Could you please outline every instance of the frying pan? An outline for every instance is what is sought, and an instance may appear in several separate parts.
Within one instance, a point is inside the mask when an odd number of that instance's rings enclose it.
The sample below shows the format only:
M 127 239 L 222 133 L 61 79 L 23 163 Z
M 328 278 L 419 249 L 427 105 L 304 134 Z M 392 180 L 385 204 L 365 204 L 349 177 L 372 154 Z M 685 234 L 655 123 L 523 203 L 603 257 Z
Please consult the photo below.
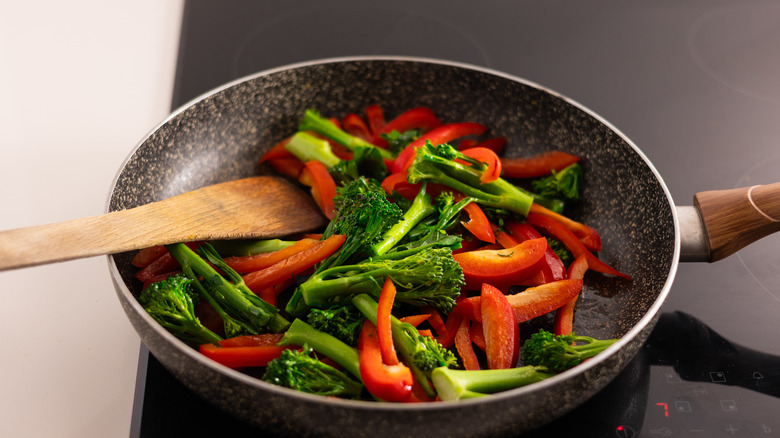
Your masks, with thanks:
M 273 69 L 232 82 L 183 106 L 157 127 L 134 149 L 119 171 L 110 193 L 108 211 L 130 208 L 221 181 L 273 172 L 256 164 L 266 150 L 295 131 L 303 111 L 313 107 L 328 116 L 340 117 L 378 103 L 389 118 L 417 105 L 431 107 L 444 122 L 474 121 L 489 126 L 489 135 L 508 137 L 506 157 L 527 156 L 555 148 L 579 155 L 586 175 L 582 202 L 571 215 L 600 231 L 604 245 L 598 257 L 633 277 L 630 281 L 589 272 L 576 311 L 574 331 L 598 338 L 621 338 L 618 342 L 593 359 L 540 383 L 487 397 L 456 402 L 395 404 L 330 399 L 288 390 L 212 362 L 161 328 L 135 300 L 141 285 L 135 280 L 129 252 L 108 257 L 115 288 L 126 314 L 148 349 L 178 380 L 217 407 L 269 431 L 302 436 L 489 436 L 519 434 L 558 418 L 594 395 L 619 373 L 643 345 L 657 320 L 659 308 L 668 294 L 680 260 L 714 261 L 757 237 L 777 230 L 777 222 L 748 207 L 735 210 L 751 212 L 763 228 L 749 236 L 713 243 L 720 230 L 704 227 L 696 208 L 676 207 L 660 175 L 639 148 L 609 123 L 580 104 L 529 81 L 484 68 L 438 60 L 403 57 L 358 57 L 320 60 Z M 706 194 L 697 199 L 717 216 L 721 209 Z M 543 318 L 522 327 L 525 334 L 550 322 Z M 778 198 L 772 194 L 760 193 L 761 202 Z M 744 191 L 733 196 L 744 200 Z

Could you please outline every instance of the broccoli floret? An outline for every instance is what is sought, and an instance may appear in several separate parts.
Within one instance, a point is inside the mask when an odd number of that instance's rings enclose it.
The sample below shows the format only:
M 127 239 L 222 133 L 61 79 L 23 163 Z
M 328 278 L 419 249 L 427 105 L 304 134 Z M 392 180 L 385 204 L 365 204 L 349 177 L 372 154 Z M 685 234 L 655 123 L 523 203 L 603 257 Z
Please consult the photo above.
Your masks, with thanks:
M 479 179 L 486 167 L 483 163 L 478 162 L 463 154 L 449 144 L 434 145 L 429 141 L 416 151 L 415 160 L 408 170 L 408 181 L 414 183 L 426 181 L 445 185 L 475 199 L 477 203 L 496 208 L 502 208 L 521 215 L 527 216 L 534 199 L 531 194 L 501 178 L 486 184 L 482 184 Z M 456 159 L 472 163 L 470 166 L 455 161 Z
M 574 163 L 559 171 L 552 171 L 550 175 L 537 180 L 532 181 L 532 187 L 538 194 L 545 197 L 562 199 L 564 201 L 575 202 L 579 200 L 580 196 L 580 190 L 583 174 L 582 168 L 578 163 Z
M 351 346 L 357 346 L 359 335 L 365 319 L 365 316 L 353 306 L 349 304 L 337 304 L 325 309 L 311 309 L 307 318 L 309 324 L 316 329 L 332 335 Z
M 181 266 L 183 272 L 191 279 L 200 296 L 209 302 L 225 321 L 226 335 L 233 336 L 240 334 L 259 334 L 269 330 L 278 333 L 283 331 L 289 326 L 289 322 L 279 314 L 277 308 L 262 300 L 245 285 L 241 276 L 226 264 L 210 244 L 203 244 L 198 249 L 203 258 L 197 254 L 182 242 L 165 246 Z M 221 270 L 230 280 L 222 276 L 212 265 Z
M 564 265 L 568 267 L 574 259 L 573 255 L 560 240 L 554 239 L 556 238 L 546 237 L 547 242 L 550 247 L 555 253 L 563 263 Z
M 617 339 L 599 340 L 585 336 L 579 336 L 574 333 L 567 335 L 555 335 L 545 330 L 541 330 L 534 334 L 525 342 L 522 353 L 522 358 L 525 364 L 544 366 L 555 372 L 563 371 L 579 364 L 586 359 L 595 356 L 617 341 Z
M 337 363 L 344 369 L 362 382 L 359 363 L 359 355 L 357 349 L 350 346 L 333 336 L 329 334 L 316 329 L 300 319 L 295 319 L 290 325 L 289 329 L 285 332 L 279 345 L 288 346 L 308 346 L 316 352 L 329 358 Z
M 437 369 L 457 366 L 457 360 L 454 354 L 433 338 L 421 335 L 417 329 L 410 324 L 402 322 L 395 317 L 391 317 L 391 327 L 394 345 L 401 359 L 409 366 L 423 390 L 431 397 L 435 397 L 435 391 L 430 385 L 429 380 L 432 376 L 433 371 Z M 360 294 L 352 297 L 352 303 L 369 319 L 376 325 L 378 303 L 367 294 Z
M 450 248 L 432 248 L 428 247 L 409 254 L 404 253 L 403 257 L 377 260 L 369 259 L 353 265 L 336 266 L 316 273 L 311 276 L 298 287 L 305 305 L 309 307 L 325 307 L 331 305 L 335 300 L 360 293 L 368 293 L 377 296 L 386 277 L 390 277 L 397 287 L 396 300 L 416 306 L 432 306 L 446 313 L 453 308 L 461 288 L 465 284 L 461 266 L 454 260 Z
M 152 284 L 141 292 L 138 298 L 139 302 L 149 314 L 156 321 L 172 334 L 183 341 L 195 344 L 218 343 L 222 338 L 201 324 L 194 311 L 196 296 L 191 289 L 192 279 L 180 274 L 171 276 L 166 279 Z
M 427 192 L 426 187 L 424 183 L 409 208 L 405 211 L 402 219 L 386 231 L 381 240 L 372 246 L 374 255 L 381 255 L 387 253 L 413 229 L 418 224 L 427 217 L 433 214 L 436 210 L 431 197 Z
M 393 155 L 387 150 L 378 147 L 358 137 L 353 136 L 342 130 L 338 127 L 330 120 L 321 116 L 316 110 L 309 109 L 304 112 L 304 115 L 299 125 L 299 131 L 311 131 L 326 137 L 344 146 L 348 149 L 354 152 L 359 148 L 374 148 L 381 154 L 383 158 L 393 158 Z
M 484 396 L 520 387 L 541 381 L 554 375 L 544 367 L 528 365 L 523 367 L 491 370 L 465 370 L 442 367 L 433 370 L 431 379 L 440 399 L 446 401 L 450 401 Z
M 420 134 L 420 130 L 409 130 L 402 133 L 394 130 L 389 133 L 385 133 L 381 134 L 381 137 L 388 142 L 388 149 L 395 157 L 411 143 L 419 138 Z
M 363 391 L 363 385 L 346 374 L 312 356 L 312 350 L 304 346 L 303 350 L 288 349 L 283 351 L 280 357 L 269 362 L 262 379 L 267 382 L 304 392 L 321 395 L 352 399 L 359 398 Z

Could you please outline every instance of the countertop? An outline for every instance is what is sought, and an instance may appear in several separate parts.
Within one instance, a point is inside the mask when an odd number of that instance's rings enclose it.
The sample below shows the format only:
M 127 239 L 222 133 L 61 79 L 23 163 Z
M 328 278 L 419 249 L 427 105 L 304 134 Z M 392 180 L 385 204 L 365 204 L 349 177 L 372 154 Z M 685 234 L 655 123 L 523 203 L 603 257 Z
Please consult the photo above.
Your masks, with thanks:
M 0 230 L 102 214 L 115 173 L 136 144 L 169 114 L 181 20 L 182 0 L 98 1 L 77 0 L 66 2 L 48 0 L 40 2 L 0 2 Z M 101 437 L 128 436 L 130 426 L 140 341 L 123 313 L 110 280 L 106 256 L 0 273 L 0 425 L 0 437 Z

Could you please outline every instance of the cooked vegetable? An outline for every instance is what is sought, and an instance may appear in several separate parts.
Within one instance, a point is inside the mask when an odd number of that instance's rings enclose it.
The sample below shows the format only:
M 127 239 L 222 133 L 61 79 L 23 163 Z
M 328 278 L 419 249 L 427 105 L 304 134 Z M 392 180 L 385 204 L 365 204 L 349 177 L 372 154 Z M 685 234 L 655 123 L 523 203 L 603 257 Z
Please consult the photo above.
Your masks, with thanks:
M 381 400 L 392 402 L 401 402 L 409 400 L 412 394 L 412 388 L 414 381 L 410 368 L 400 362 L 390 365 L 383 362 L 379 340 L 376 327 L 368 318 L 364 323 L 360 334 L 358 347 L 360 362 L 360 370 L 363 381 L 370 393 Z
M 486 166 L 478 162 L 470 166 L 456 161 L 463 160 L 470 162 L 477 161 L 467 157 L 449 144 L 443 144 L 436 146 L 429 142 L 418 149 L 413 163 L 408 169 L 408 180 L 413 183 L 426 181 L 445 185 L 475 199 L 477 203 L 496 208 L 500 208 L 523 215 L 527 215 L 533 202 L 533 196 L 503 179 L 499 178 L 487 184 L 482 184 L 480 179 L 486 171 Z
M 366 317 L 360 311 L 348 302 L 343 304 L 336 304 L 324 309 L 312 308 L 309 313 L 307 319 L 309 324 L 314 328 L 332 335 L 351 346 L 356 346 L 361 328 Z
M 241 276 L 228 266 L 209 244 L 203 244 L 198 250 L 206 259 L 202 258 L 183 243 L 178 243 L 165 246 L 180 264 L 183 272 L 192 280 L 201 297 L 208 301 L 222 317 L 225 323 L 226 335 L 231 337 L 241 334 L 251 333 L 255 334 L 267 331 L 282 332 L 289 326 L 289 322 L 279 314 L 276 308 L 257 297 L 245 284 Z M 220 269 L 230 280 L 222 276 L 211 264 Z
M 532 185 L 537 194 L 551 198 L 558 198 L 565 201 L 574 202 L 579 201 L 580 197 L 580 188 L 582 181 L 583 173 L 582 168 L 578 163 L 574 163 L 558 171 L 552 170 L 551 174 L 543 178 L 533 181 Z
M 432 371 L 432 381 L 440 400 L 449 401 L 479 397 L 524 386 L 541 381 L 554 375 L 544 367 L 530 365 L 516 368 L 488 370 L 460 370 L 441 367 Z
M 173 275 L 162 281 L 154 283 L 142 291 L 138 298 L 139 302 L 150 315 L 154 319 L 175 336 L 183 341 L 195 344 L 218 343 L 222 338 L 204 326 L 196 316 L 194 309 L 194 300 L 197 300 L 197 295 L 191 289 L 192 280 L 184 275 Z
M 373 148 L 380 152 L 384 158 L 393 158 L 392 154 L 387 150 L 377 147 L 373 144 L 356 136 L 351 135 L 340 129 L 331 121 L 320 116 L 318 111 L 310 109 L 305 111 L 299 126 L 299 131 L 311 131 L 326 137 L 344 146 L 351 151 L 355 152 L 359 148 Z
M 307 347 L 324 356 L 334 361 L 356 378 L 360 379 L 360 370 L 359 359 L 357 350 L 331 335 L 316 329 L 302 320 L 296 318 L 290 325 L 279 344 L 283 346 L 294 346 Z
M 289 349 L 283 351 L 280 357 L 271 361 L 268 365 L 262 379 L 270 383 L 304 392 L 326 396 L 354 399 L 359 398 L 363 392 L 363 385 L 343 372 L 323 362 L 313 355 L 311 349 L 305 348 L 301 351 Z
M 618 339 L 601 340 L 586 336 L 580 336 L 573 333 L 566 335 L 557 335 L 542 329 L 525 342 L 523 347 L 522 358 L 527 365 L 537 365 L 546 367 L 551 370 L 557 372 L 563 371 L 579 364 L 586 359 L 595 356 L 616 342 Z

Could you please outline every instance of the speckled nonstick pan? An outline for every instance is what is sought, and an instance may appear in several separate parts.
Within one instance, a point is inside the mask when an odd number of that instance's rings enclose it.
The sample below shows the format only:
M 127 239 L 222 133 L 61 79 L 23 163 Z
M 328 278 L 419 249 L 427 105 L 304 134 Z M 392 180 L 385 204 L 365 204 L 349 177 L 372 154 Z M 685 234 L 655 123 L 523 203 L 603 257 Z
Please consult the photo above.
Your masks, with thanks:
M 213 183 L 272 171 L 256 167 L 259 156 L 274 144 L 294 132 L 304 109 L 314 108 L 329 116 L 341 116 L 380 103 L 389 117 L 416 106 L 430 106 L 444 122 L 473 121 L 485 124 L 493 135 L 509 137 L 506 156 L 525 156 L 555 148 L 581 156 L 586 176 L 582 203 L 573 216 L 601 231 L 604 249 L 598 256 L 632 277 L 631 282 L 594 273 L 586 275 L 584 291 L 577 305 L 574 331 L 600 338 L 621 337 L 620 341 L 596 358 L 541 383 L 484 398 L 458 402 L 415 404 L 392 404 L 335 400 L 279 388 L 210 361 L 159 327 L 135 300 L 141 286 L 133 277 L 135 270 L 129 263 L 132 253 L 109 256 L 109 265 L 118 295 L 132 324 L 155 357 L 183 383 L 216 406 L 240 418 L 273 431 L 304 436 L 471 436 L 494 436 L 520 433 L 555 419 L 585 401 L 610 382 L 634 356 L 653 328 L 659 309 L 670 288 L 681 252 L 681 236 L 677 210 L 660 176 L 640 150 L 606 121 L 577 103 L 523 79 L 477 67 L 428 59 L 377 57 L 332 59 L 294 65 L 252 75 L 207 94 L 176 111 L 137 146 L 119 172 L 109 198 L 109 211 L 134 207 Z M 694 258 L 702 258 L 698 247 L 687 251 Z

